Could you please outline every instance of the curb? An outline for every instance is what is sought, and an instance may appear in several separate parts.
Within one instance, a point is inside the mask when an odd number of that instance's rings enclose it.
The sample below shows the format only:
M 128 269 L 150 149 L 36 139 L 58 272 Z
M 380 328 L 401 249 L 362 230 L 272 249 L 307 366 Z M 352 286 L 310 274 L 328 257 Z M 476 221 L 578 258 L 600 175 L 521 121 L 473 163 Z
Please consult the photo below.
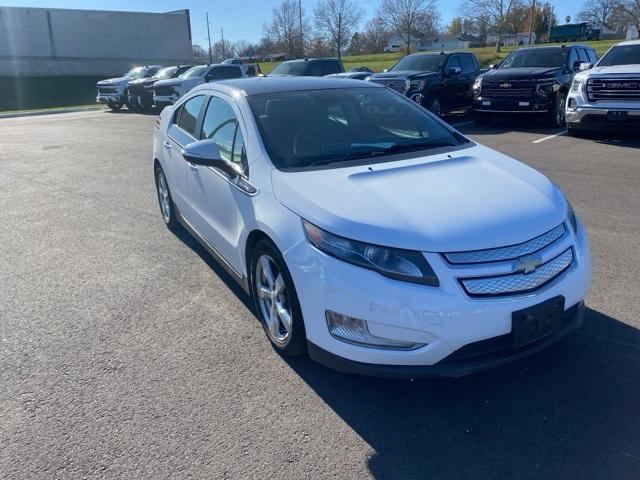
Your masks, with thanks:
M 68 113 L 82 112 L 89 111 L 101 111 L 104 109 L 93 107 L 77 107 L 75 108 L 71 107 L 69 108 L 61 109 L 46 111 L 48 110 L 38 111 L 26 111 L 11 113 L 4 113 L 0 114 L 0 119 L 38 116 L 59 114 Z

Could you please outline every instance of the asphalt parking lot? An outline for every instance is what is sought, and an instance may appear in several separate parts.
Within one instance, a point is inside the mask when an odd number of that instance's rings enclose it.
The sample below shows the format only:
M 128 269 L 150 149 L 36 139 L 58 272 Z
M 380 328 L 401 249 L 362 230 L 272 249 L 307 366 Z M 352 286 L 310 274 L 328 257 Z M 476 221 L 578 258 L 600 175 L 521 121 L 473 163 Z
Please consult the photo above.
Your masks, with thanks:
M 481 129 L 457 117 L 449 119 L 474 139 L 540 169 L 563 188 L 588 228 L 594 259 L 593 279 L 584 329 L 540 354 L 502 368 L 458 379 L 394 381 L 348 376 L 328 370 L 304 358 L 284 361 L 271 348 L 249 306 L 249 299 L 198 245 L 186 235 L 175 236 L 164 227 L 157 209 L 150 160 L 154 116 L 100 111 L 0 120 L 0 476 L 4 478 L 263 478 L 594 479 L 639 479 L 640 471 L 640 137 L 575 139 L 527 122 L 503 121 Z

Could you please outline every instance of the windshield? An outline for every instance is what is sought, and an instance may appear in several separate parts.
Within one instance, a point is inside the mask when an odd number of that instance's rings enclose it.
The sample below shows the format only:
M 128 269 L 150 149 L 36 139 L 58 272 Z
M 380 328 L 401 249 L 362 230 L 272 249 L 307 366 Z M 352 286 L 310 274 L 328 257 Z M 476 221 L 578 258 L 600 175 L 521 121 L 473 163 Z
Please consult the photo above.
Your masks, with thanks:
M 440 71 L 447 57 L 446 55 L 434 54 L 421 54 L 417 55 L 410 55 L 403 58 L 395 65 L 389 71 L 398 70 L 396 71 L 405 70 L 432 71 L 434 72 Z
M 459 145 L 468 142 L 464 137 L 450 130 L 413 102 L 393 92 L 380 88 L 333 89 L 263 94 L 247 97 L 266 148 L 274 164 L 281 169 L 297 169 L 359 159 L 369 159 L 396 153 Z
M 515 51 L 508 55 L 498 67 L 500 69 L 525 68 L 545 68 L 560 67 L 564 65 L 568 50 L 564 48 L 535 48 Z
M 293 62 L 284 62 L 279 65 L 269 74 L 270 76 L 289 75 L 299 75 L 303 73 L 305 66 L 305 61 L 295 61 Z
M 622 45 L 614 47 L 603 57 L 597 65 L 605 67 L 610 66 L 625 65 L 640 64 L 640 45 L 636 44 L 637 45 Z
M 136 67 L 128 71 L 124 76 L 124 77 L 137 78 L 142 78 L 146 76 L 146 69 L 143 67 Z
M 177 71 L 178 67 L 168 67 L 161 69 L 152 77 L 151 78 L 155 80 L 159 80 L 173 78 L 173 77 Z
M 181 78 L 185 78 L 185 79 L 198 77 L 203 76 L 208 68 L 207 66 L 195 66 L 197 67 L 193 67 L 185 72 L 178 77 Z

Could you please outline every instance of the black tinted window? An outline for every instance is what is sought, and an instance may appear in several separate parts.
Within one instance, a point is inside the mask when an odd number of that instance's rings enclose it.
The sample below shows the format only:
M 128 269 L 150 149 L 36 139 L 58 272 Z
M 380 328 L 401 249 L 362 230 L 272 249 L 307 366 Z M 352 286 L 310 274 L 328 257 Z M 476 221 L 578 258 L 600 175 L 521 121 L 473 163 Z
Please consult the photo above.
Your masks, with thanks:
M 194 136 L 195 136 L 195 130 L 198 117 L 205 97 L 201 95 L 200 96 L 194 97 L 188 100 L 181 108 L 181 112 L 177 123 L 178 127 Z
M 397 62 L 390 70 L 400 71 L 405 70 L 432 71 L 440 71 L 447 57 L 446 55 L 436 54 L 415 54 L 413 55 L 408 55 Z
M 568 52 L 567 48 L 533 48 L 514 51 L 507 56 L 499 66 L 498 69 L 523 68 L 544 68 L 561 67 L 565 64 L 565 60 Z
M 211 81 L 227 79 L 237 78 L 241 76 L 241 71 L 239 67 L 235 66 L 220 66 L 212 69 L 207 76 L 207 81 Z
M 599 62 L 598 66 L 612 66 L 621 65 L 640 64 L 640 44 L 634 45 L 621 45 L 614 47 L 606 53 L 604 57 Z
M 322 62 L 322 75 L 327 75 L 336 73 L 340 73 L 341 70 L 337 61 L 327 60 Z
M 476 65 L 474 59 L 471 55 L 462 55 L 460 58 L 462 66 L 462 72 L 465 73 L 472 73 L 476 71 Z
M 323 75 L 323 71 L 322 66 L 320 62 L 312 62 L 308 67 L 307 71 L 305 72 L 305 76 L 321 76 Z
M 447 69 L 457 68 L 462 69 L 462 66 L 460 60 L 460 56 L 456 55 L 451 57 L 450 58 L 447 64 Z

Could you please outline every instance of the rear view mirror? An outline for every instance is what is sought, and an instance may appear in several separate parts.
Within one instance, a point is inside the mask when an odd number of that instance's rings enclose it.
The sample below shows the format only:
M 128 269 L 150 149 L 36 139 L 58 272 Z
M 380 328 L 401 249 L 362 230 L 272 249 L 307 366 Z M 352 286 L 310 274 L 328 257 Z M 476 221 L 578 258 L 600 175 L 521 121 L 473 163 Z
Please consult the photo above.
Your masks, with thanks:
M 585 71 L 590 69 L 593 68 L 593 64 L 591 63 L 581 63 L 579 67 L 580 72 L 581 71 Z
M 223 159 L 221 157 L 218 145 L 214 140 L 205 139 L 191 143 L 185 147 L 182 151 L 183 158 L 190 164 L 195 165 L 214 168 L 221 171 L 226 174 L 231 178 L 235 178 L 238 174 L 231 164 Z

